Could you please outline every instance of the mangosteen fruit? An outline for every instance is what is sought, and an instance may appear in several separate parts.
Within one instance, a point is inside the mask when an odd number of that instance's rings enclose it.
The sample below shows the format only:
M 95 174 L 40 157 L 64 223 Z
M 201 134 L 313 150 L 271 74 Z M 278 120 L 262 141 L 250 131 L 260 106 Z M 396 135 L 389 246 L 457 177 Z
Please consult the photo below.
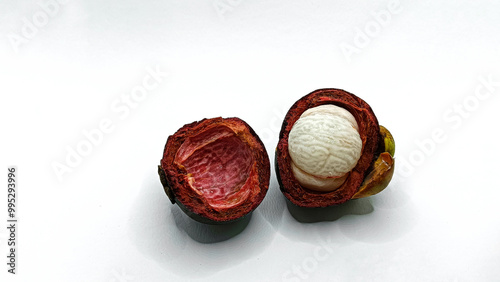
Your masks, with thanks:
M 363 100 L 355 95 L 341 89 L 319 89 L 299 99 L 288 111 L 283 122 L 276 151 L 275 159 L 276 163 L 275 168 L 281 191 L 289 201 L 300 207 L 311 208 L 326 207 L 340 204 L 352 199 L 367 197 L 378 193 L 388 186 L 394 172 L 394 162 L 395 144 L 391 133 L 384 127 L 379 125 L 377 118 L 369 105 Z
M 252 128 L 245 122 L 238 118 L 219 118 L 205 119 L 185 125 L 172 135 L 168 137 L 158 171 L 162 185 L 171 202 L 178 204 L 183 211 L 194 219 L 203 223 L 214 224 L 229 223 L 241 219 L 252 212 L 262 201 L 268 191 L 270 176 L 270 164 L 268 155 L 262 142 Z

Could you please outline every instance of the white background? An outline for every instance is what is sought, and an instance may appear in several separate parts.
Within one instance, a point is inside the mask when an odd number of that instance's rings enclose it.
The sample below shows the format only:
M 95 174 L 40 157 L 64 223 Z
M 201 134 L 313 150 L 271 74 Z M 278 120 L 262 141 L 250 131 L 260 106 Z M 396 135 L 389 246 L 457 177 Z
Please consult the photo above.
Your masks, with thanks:
M 29 1 L 0 1 L 0 102 L 2 191 L 0 201 L 6 226 L 7 166 L 18 166 L 18 276 L 7 274 L 7 229 L 0 227 L 1 281 L 445 281 L 500 281 L 500 210 L 498 129 L 500 98 L 500 2 L 489 1 L 330 1 L 148 0 L 65 1 L 42 9 L 47 0 Z M 372 106 L 381 124 L 389 128 L 396 139 L 396 174 L 388 189 L 381 194 L 320 212 L 315 217 L 324 220 L 312 223 L 299 222 L 291 214 L 279 190 L 273 166 L 269 192 L 246 226 L 213 227 L 195 223 L 168 201 L 155 174 L 167 137 L 183 125 L 203 118 L 237 116 L 248 122 L 262 138 L 272 159 L 283 114 L 298 99 L 316 89 L 328 87 L 341 88 L 358 95 Z M 89 148 L 85 132 L 95 132 L 104 120 L 112 127 Z M 144 96 L 136 96 L 145 79 L 154 84 Z M 151 70 L 161 72 L 157 82 L 149 79 Z M 86 154 L 79 159 L 69 153 L 78 148 Z M 63 172 L 53 169 L 60 164 L 68 168 Z M 123 104 L 131 96 L 133 105 Z

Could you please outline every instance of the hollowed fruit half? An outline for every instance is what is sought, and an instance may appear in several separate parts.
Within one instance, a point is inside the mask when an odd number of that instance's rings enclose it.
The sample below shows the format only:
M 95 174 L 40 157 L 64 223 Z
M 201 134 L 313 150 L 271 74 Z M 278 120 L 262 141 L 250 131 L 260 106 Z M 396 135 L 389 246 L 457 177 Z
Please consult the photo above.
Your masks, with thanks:
M 174 134 L 168 138 L 159 170 L 160 178 L 167 194 L 173 203 L 177 203 L 187 214 L 199 221 L 207 223 L 226 223 L 239 219 L 253 211 L 261 202 L 268 190 L 270 174 L 270 167 L 268 155 L 262 142 L 249 125 L 239 118 L 212 118 L 185 125 Z

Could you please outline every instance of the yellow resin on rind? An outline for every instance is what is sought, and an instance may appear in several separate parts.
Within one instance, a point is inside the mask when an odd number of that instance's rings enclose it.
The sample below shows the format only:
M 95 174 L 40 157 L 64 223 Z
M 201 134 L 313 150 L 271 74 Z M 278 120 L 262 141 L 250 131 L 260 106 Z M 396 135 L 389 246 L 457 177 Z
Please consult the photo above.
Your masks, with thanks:
M 392 134 L 384 127 L 380 125 L 380 133 L 383 139 L 384 143 L 384 152 L 382 152 L 374 163 L 373 170 L 368 173 L 358 191 L 352 198 L 353 199 L 362 198 L 374 195 L 384 190 L 388 185 L 392 178 L 394 171 L 395 163 L 394 165 L 395 143 Z

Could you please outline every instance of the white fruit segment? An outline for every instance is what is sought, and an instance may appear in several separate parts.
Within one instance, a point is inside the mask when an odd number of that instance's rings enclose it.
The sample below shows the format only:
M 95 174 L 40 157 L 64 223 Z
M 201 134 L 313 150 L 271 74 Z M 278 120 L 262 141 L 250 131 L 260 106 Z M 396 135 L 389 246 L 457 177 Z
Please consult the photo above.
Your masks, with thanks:
M 292 171 L 297 181 L 304 187 L 313 190 L 323 192 L 328 192 L 333 190 L 339 187 L 344 183 L 346 179 L 349 174 L 348 173 L 341 177 L 337 178 L 319 178 L 309 174 L 303 171 L 299 168 L 292 162 L 291 163 Z
M 341 186 L 347 177 L 349 172 L 355 167 L 361 155 L 362 143 L 358 130 L 358 125 L 353 115 L 343 108 L 333 105 L 323 105 L 306 110 L 295 123 L 292 128 L 289 135 L 289 153 L 292 160 L 291 166 L 295 177 L 300 184 L 305 187 L 310 189 L 325 192 L 334 190 Z

